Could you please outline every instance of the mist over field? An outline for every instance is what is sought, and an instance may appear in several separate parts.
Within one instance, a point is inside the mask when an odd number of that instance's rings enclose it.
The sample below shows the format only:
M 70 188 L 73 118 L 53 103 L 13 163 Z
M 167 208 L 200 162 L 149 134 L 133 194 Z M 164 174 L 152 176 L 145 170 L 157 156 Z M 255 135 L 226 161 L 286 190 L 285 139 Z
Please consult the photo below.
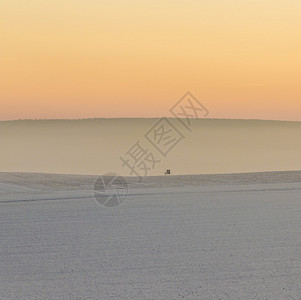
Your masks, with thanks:
M 120 157 L 125 157 L 126 152 L 138 141 L 146 149 L 160 162 L 156 163 L 152 170 L 148 171 L 148 175 L 163 175 L 166 169 L 171 169 L 172 174 L 203 174 L 249 172 L 301 170 L 301 122 L 246 120 L 201 119 L 193 120 L 190 133 L 177 119 L 168 119 L 185 137 L 164 157 L 143 137 L 160 119 L 125 118 L 121 119 L 52 120 L 30 120 L 4 121 L 0 122 L 0 136 L 1 140 L 0 155 L 0 164 L 2 172 L 34 172 L 96 175 L 108 172 L 115 172 L 124 175 L 130 175 L 130 170 L 127 166 L 123 166 Z
M 90 119 L 86 120 L 44 120 L 0 122 L 1 145 L 0 150 L 0 226 L 1 230 L 0 299 L 163 299 L 300 299 L 300 283 L 301 157 L 301 123 L 272 121 L 199 119 L 193 120 L 190 132 L 176 119 L 165 119 L 182 139 L 164 156 L 158 149 L 165 150 L 150 142 L 156 134 L 151 130 L 160 119 Z M 141 181 L 134 176 L 119 177 L 116 182 L 99 175 L 109 172 L 130 175 L 130 169 L 122 164 L 120 157 L 135 158 L 140 152 L 131 147 L 138 142 L 159 161 L 147 175 L 162 175 L 143 177 Z M 168 167 L 175 176 L 162 176 Z

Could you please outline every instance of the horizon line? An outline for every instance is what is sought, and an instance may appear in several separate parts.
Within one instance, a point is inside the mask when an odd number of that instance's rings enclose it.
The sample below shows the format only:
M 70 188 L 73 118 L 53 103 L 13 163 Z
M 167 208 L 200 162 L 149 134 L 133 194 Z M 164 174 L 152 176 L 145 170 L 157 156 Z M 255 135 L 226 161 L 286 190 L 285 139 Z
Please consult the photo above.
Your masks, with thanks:
M 103 119 L 108 120 L 112 120 L 133 119 L 141 119 L 145 120 L 150 119 L 159 119 L 163 118 L 172 119 L 184 119 L 186 118 L 181 118 L 161 116 L 162 117 L 101 117 L 79 118 L 36 118 L 12 119 L 0 120 L 1 124 L 2 122 L 35 121 L 78 121 L 99 120 Z M 261 121 L 282 122 L 296 122 L 300 124 L 301 120 L 291 120 L 271 119 L 249 118 L 223 118 L 203 117 L 205 118 L 199 117 L 201 118 L 190 118 L 193 120 L 219 120 L 240 121 Z

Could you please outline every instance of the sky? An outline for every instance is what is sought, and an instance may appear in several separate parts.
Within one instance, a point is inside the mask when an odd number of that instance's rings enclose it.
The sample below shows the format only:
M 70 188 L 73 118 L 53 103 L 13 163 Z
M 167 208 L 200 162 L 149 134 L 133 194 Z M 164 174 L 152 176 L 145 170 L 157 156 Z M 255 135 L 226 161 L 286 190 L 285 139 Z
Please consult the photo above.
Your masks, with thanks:
M 120 117 L 153 117 L 168 116 L 169 109 L 189 90 L 210 112 L 209 118 L 245 118 L 256 119 L 301 120 L 301 0 L 295 0 L 197 0 L 160 0 L 114 0 L 0 0 L 0 120 L 18 119 Z

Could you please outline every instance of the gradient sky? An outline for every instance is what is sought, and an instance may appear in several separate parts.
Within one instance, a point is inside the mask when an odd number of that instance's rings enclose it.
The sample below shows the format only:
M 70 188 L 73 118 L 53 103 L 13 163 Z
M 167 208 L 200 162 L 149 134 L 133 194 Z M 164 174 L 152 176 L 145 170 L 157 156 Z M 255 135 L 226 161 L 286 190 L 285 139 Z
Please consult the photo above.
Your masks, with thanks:
M 0 120 L 26 118 L 77 118 L 100 117 L 147 117 L 168 115 L 168 109 L 189 89 L 210 111 L 210 117 L 225 118 L 247 118 L 301 120 L 301 0 L 197 0 L 163 0 L 159 1 L 139 0 L 0 0 Z

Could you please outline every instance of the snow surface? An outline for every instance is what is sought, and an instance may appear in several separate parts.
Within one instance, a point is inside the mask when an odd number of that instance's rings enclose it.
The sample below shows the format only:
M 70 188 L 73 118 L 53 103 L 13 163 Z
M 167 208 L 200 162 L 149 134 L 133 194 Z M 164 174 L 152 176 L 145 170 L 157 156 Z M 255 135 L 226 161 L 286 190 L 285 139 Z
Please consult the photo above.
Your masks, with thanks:
M 129 189 L 127 198 L 119 207 L 107 208 L 100 205 L 93 199 L 93 184 L 97 177 L 64 175 L 8 173 L 0 173 L 0 299 L 165 299 L 301 299 L 301 172 L 278 172 L 228 175 L 204 175 L 148 177 L 141 182 L 128 177 Z

